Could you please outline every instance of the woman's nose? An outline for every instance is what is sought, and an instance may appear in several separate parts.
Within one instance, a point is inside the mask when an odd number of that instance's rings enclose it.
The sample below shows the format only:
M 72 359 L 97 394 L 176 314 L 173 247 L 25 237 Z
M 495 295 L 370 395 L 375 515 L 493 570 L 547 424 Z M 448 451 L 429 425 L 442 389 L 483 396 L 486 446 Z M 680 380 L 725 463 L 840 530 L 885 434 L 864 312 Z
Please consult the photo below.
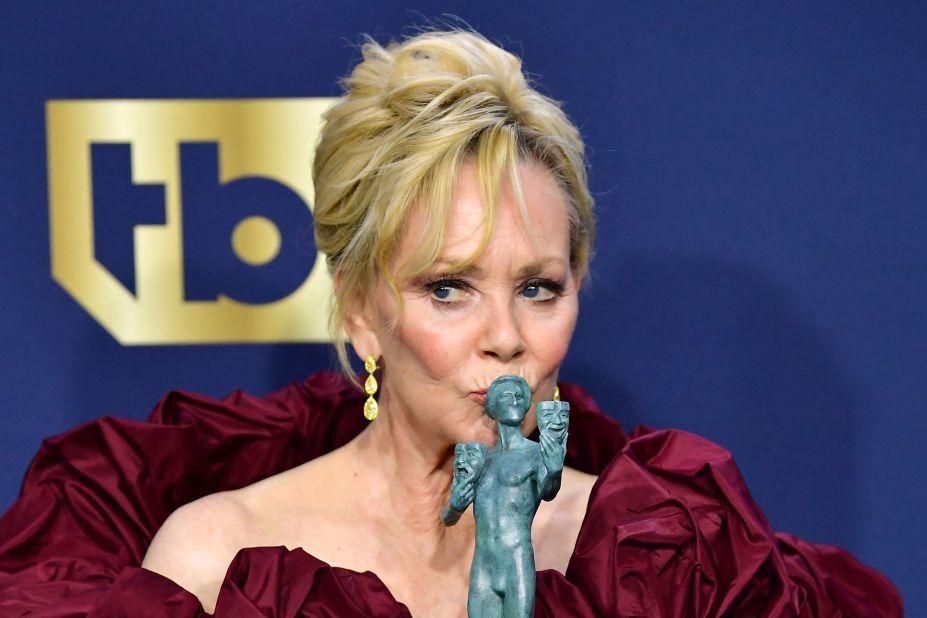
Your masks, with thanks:
M 486 321 L 483 341 L 482 352 L 485 356 L 496 358 L 504 362 L 508 362 L 522 355 L 525 349 L 525 345 L 513 303 L 509 302 L 498 302 L 493 304 Z

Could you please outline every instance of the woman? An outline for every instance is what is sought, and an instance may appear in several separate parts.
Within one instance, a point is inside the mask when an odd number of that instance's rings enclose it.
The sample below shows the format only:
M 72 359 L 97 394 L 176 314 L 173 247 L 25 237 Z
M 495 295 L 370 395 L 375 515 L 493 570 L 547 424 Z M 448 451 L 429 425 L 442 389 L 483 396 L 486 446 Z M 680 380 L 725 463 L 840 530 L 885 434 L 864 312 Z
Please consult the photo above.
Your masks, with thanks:
M 346 81 L 347 95 L 329 113 L 315 160 L 315 221 L 318 246 L 327 256 L 336 282 L 335 333 L 344 328 L 359 359 L 374 358 L 381 369 L 377 419 L 351 443 L 325 457 L 251 487 L 206 498 L 174 513 L 155 538 L 142 566 L 160 572 L 198 595 L 207 609 L 213 607 L 225 569 L 240 548 L 260 545 L 299 547 L 330 564 L 378 574 L 397 599 L 421 616 L 452 616 L 464 613 L 475 526 L 471 514 L 447 530 L 437 517 L 449 494 L 454 443 L 495 441 L 495 425 L 483 411 L 487 386 L 502 373 L 525 377 L 535 401 L 550 399 L 577 318 L 579 285 L 586 268 L 592 234 L 591 200 L 585 185 L 581 140 L 559 107 L 528 88 L 515 57 L 471 34 L 426 34 L 388 50 L 368 43 L 363 61 Z M 562 497 L 539 513 L 535 528 L 538 568 L 565 571 L 594 477 L 569 470 L 563 476 Z M 202 541 L 212 530 L 220 531 L 207 544 Z
M 46 547 L 34 560 L 21 558 L 7 583 L 29 588 L 29 594 L 0 594 L 0 606 L 38 608 L 37 597 L 104 614 L 167 607 L 166 615 L 216 614 L 465 616 L 475 525 L 469 511 L 450 529 L 438 517 L 450 489 L 455 442 L 494 443 L 493 422 L 483 413 L 487 386 L 500 374 L 516 374 L 528 381 L 533 402 L 551 399 L 578 314 L 578 292 L 586 274 L 595 231 L 580 136 L 558 105 L 529 87 L 517 58 L 470 32 L 430 32 L 384 48 L 370 41 L 363 49 L 363 60 L 345 81 L 346 93 L 328 114 L 314 164 L 316 237 L 336 280 L 333 330 L 344 368 L 349 354 L 340 333 L 346 332 L 354 354 L 380 373 L 375 403 L 345 394 L 344 386 L 313 379 L 259 402 L 237 394 L 220 403 L 184 395 L 170 396 L 145 428 L 101 420 L 97 434 L 131 445 L 124 499 L 68 498 L 48 480 L 74 474 L 40 457 L 27 478 L 23 498 L 2 523 L 19 537 L 0 549 L 15 554 L 28 545 Z M 562 397 L 573 405 L 567 459 L 558 498 L 540 507 L 532 533 L 537 562 L 537 615 L 755 616 L 760 615 L 900 615 L 900 601 L 889 582 L 840 551 L 772 534 L 725 450 L 683 432 L 641 432 L 631 441 L 579 389 L 564 385 Z M 116 530 L 84 553 L 91 558 L 50 575 L 51 551 L 73 546 L 94 516 Z M 27 521 L 43 499 L 58 505 L 94 504 L 77 514 Z M 74 447 L 77 436 L 49 443 L 60 454 Z M 360 431 L 355 425 L 362 411 L 375 419 Z M 522 428 L 526 436 L 536 429 L 532 412 Z M 187 431 L 153 437 L 153 427 Z M 178 461 L 163 453 L 182 443 Z M 207 489 L 227 489 L 190 502 Z

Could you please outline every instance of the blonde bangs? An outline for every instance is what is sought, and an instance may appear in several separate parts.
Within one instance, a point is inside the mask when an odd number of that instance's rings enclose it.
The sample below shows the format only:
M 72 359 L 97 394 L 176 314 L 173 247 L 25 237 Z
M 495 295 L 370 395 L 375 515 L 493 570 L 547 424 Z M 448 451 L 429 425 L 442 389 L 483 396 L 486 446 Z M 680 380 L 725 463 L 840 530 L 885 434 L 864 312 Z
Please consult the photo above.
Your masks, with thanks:
M 446 272 L 459 272 L 473 264 L 485 251 L 491 239 L 496 218 L 503 179 L 513 182 L 521 211 L 526 215 L 517 169 L 518 151 L 514 136 L 508 127 L 500 126 L 483 132 L 463 151 L 444 158 L 428 173 L 419 195 L 417 213 L 428 213 L 421 217 L 424 227 L 416 249 L 395 274 L 400 279 L 415 278 L 426 272 L 442 257 L 453 204 L 453 197 L 461 165 L 471 160 L 476 166 L 484 214 L 481 226 L 480 242 L 471 254 L 446 267 Z

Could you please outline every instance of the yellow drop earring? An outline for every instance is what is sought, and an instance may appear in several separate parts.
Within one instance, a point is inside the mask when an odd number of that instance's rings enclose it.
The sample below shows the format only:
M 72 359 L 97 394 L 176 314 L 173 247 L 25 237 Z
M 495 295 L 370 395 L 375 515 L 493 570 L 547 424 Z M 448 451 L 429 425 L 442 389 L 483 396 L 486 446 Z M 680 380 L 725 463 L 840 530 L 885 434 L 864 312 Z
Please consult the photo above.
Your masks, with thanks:
M 372 421 L 377 418 L 379 409 L 378 404 L 373 395 L 378 391 L 378 383 L 373 373 L 378 369 L 375 357 L 371 354 L 366 359 L 364 363 L 364 367 L 368 374 L 364 384 L 364 389 L 368 397 L 364 405 L 364 416 L 368 421 Z
M 553 394 L 553 401 L 560 401 L 560 391 L 559 386 L 555 386 L 555 388 Z

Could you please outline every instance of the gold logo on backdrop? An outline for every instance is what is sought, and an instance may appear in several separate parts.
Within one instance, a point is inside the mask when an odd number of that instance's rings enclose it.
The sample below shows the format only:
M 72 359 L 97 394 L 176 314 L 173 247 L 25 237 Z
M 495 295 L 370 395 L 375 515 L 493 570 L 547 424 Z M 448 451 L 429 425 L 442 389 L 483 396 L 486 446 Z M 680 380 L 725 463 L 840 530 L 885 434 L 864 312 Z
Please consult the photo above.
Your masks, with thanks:
M 331 282 L 323 259 L 311 244 L 312 157 L 323 114 L 332 98 L 239 100 L 129 100 L 49 101 L 46 106 L 52 267 L 52 277 L 121 344 L 249 342 L 327 342 Z M 294 251 L 294 235 L 302 238 L 304 247 Z M 272 284 L 263 284 L 264 273 L 275 278 Z

